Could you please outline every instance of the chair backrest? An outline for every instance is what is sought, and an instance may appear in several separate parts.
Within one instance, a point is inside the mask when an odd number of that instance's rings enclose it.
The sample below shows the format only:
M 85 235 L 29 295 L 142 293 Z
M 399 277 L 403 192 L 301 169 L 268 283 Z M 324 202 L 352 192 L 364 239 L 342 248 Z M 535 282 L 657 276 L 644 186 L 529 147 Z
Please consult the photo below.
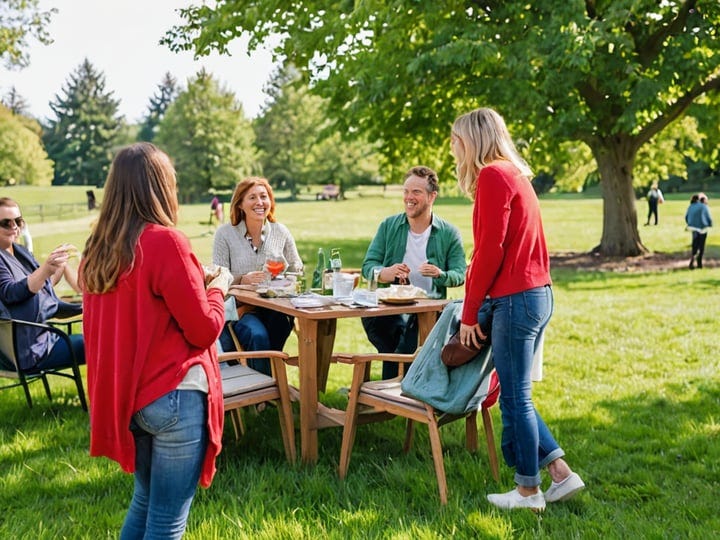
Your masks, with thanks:
M 17 379 L 17 383 L 1 387 L 8 388 L 15 386 L 23 386 L 28 406 L 32 408 L 32 400 L 28 385 L 31 381 L 42 380 L 45 392 L 49 400 L 53 400 L 47 378 L 48 374 L 70 379 L 74 381 L 82 408 L 87 412 L 87 404 L 84 392 L 82 377 L 70 338 L 62 331 L 49 325 L 13 319 L 2 319 L 0 321 L 0 376 Z M 43 366 L 41 358 L 39 362 L 31 359 L 29 367 L 24 366 L 18 350 L 18 332 L 29 331 L 34 332 L 43 332 L 65 341 L 69 354 L 69 359 L 66 363 L 49 367 Z
M 14 336 L 13 321 L 3 318 L 0 321 L 0 366 L 4 370 L 8 370 L 17 371 L 18 367 L 17 359 L 15 355 Z

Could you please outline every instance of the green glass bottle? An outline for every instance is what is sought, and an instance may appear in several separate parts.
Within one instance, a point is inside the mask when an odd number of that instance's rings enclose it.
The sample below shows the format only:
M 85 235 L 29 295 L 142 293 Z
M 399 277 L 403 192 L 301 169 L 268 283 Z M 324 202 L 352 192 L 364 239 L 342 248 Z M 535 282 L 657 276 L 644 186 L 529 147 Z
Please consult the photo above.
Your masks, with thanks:
M 326 265 L 325 260 L 325 256 L 323 248 L 318 248 L 317 263 L 315 268 L 313 272 L 311 288 L 317 290 L 323 290 L 323 277 Z
M 331 259 L 327 257 L 325 269 L 323 274 L 322 295 L 332 295 L 333 293 L 332 287 L 333 283 L 333 272 L 331 266 Z

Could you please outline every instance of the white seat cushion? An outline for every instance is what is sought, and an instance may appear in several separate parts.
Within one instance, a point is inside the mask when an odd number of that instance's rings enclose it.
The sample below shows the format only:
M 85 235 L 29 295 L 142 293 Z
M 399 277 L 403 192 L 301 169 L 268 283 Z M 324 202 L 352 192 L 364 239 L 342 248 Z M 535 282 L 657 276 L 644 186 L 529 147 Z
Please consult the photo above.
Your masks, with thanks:
M 224 366 L 221 372 L 222 380 L 223 396 L 226 397 L 232 396 L 242 392 L 243 393 L 254 391 L 273 386 L 276 384 L 274 378 L 256 371 L 249 367 L 242 365 Z
M 397 379 L 391 379 L 389 380 L 372 381 L 363 383 L 361 388 L 361 392 L 375 397 L 387 399 L 403 405 L 410 406 L 420 409 L 424 409 L 423 403 L 411 397 L 402 394 L 401 389 L 401 381 Z

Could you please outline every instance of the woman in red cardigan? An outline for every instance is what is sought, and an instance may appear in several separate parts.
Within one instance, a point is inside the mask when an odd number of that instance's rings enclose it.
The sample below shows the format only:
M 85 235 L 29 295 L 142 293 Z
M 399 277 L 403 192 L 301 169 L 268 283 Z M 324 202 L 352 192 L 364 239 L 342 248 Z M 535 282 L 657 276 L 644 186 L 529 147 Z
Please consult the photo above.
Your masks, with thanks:
M 96 225 L 87 242 L 80 271 L 84 310 L 83 331 L 85 340 L 91 427 L 90 453 L 94 456 L 106 456 L 118 462 L 125 471 L 135 473 L 134 493 L 120 538 L 180 538 L 184 532 L 191 503 L 198 483 L 208 488 L 215 472 L 215 459 L 220 450 L 223 421 L 223 399 L 215 345 L 225 320 L 223 298 L 233 277 L 225 270 L 206 287 L 203 269 L 192 252 L 187 238 L 175 228 L 178 216 L 175 173 L 169 157 L 150 143 L 138 143 L 120 150 L 114 160 L 105 185 L 104 198 Z
M 500 404 L 503 427 L 501 446 L 506 463 L 515 469 L 516 488 L 507 493 L 488 495 L 488 500 L 496 506 L 507 509 L 524 507 L 539 511 L 544 509 L 546 503 L 569 499 L 585 486 L 580 477 L 572 472 L 562 457 L 564 453 L 535 409 L 531 396 L 531 372 L 533 355 L 543 331 L 553 311 L 553 301 L 548 255 L 538 201 L 531 184 L 531 170 L 517 152 L 502 117 L 490 109 L 482 108 L 458 117 L 452 127 L 451 148 L 456 159 L 459 184 L 464 193 L 474 199 L 473 224 L 474 247 L 466 279 L 466 296 L 464 301 L 460 331 L 461 341 L 479 346 L 479 341 L 486 338 L 478 322 L 478 312 L 485 298 L 489 296 L 492 309 L 491 338 L 494 362 L 501 386 Z M 546 466 L 553 482 L 544 495 L 540 489 L 541 478 L 539 470 Z

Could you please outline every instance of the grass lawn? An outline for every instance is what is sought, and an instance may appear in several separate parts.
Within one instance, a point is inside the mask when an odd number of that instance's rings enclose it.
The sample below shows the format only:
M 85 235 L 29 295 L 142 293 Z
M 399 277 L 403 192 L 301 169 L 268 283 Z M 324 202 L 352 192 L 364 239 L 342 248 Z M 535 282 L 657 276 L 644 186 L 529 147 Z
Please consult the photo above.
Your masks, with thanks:
M 546 335 L 544 380 L 534 385 L 535 404 L 588 488 L 572 502 L 549 505 L 544 514 L 498 511 L 487 503 L 485 494 L 512 488 L 512 470 L 502 464 L 500 484 L 491 479 L 482 442 L 477 455 L 466 453 L 461 422 L 442 428 L 450 504 L 440 508 L 426 429 L 419 427 L 411 453 L 402 455 L 404 424 L 399 421 L 360 427 L 346 481 L 336 478 L 341 430 L 320 431 L 320 458 L 316 467 L 290 466 L 285 462 L 275 409 L 246 414 L 248 433 L 237 443 L 228 427 L 215 481 L 209 490 L 200 490 L 191 510 L 186 539 L 409 538 L 705 538 L 720 530 L 717 496 L 720 485 L 720 339 L 718 335 L 720 268 L 693 270 L 612 273 L 558 268 L 553 270 L 556 310 Z M 20 389 L 0 391 L 0 538 L 116 538 L 132 493 L 132 479 L 112 461 L 88 457 L 88 417 L 79 407 L 71 385 L 52 381 L 55 399 L 49 404 L 39 384 L 33 387 L 34 407 L 28 410 Z M 304 260 L 312 267 L 318 247 L 340 247 L 346 267 L 358 266 L 380 219 L 403 208 L 399 199 L 362 197 L 344 201 L 279 203 L 276 216 L 292 230 Z M 546 197 L 541 202 L 551 251 L 586 251 L 597 243 L 601 232 L 602 201 L 577 197 Z M 670 196 L 660 210 L 660 226 L 641 228 L 641 237 L 650 250 L 681 254 L 688 252 L 690 236 L 682 227 L 688 196 Z M 81 246 L 93 219 L 93 214 L 60 222 L 31 223 L 38 256 L 65 240 Z M 210 260 L 213 238 L 207 225 L 208 205 L 183 206 L 180 226 L 191 239 L 200 260 Z M 436 205 L 436 212 L 460 227 L 468 251 L 471 246 L 469 203 L 449 199 Z M 371 351 L 358 321 L 339 321 L 336 344 L 339 350 Z M 323 402 L 342 407 L 346 399 L 337 390 L 350 383 L 350 371 L 333 365 Z M 720 259 L 720 235 L 710 231 L 706 257 Z M 502 432 L 497 407 L 493 411 L 497 440 Z M 645 203 L 639 200 L 640 220 L 644 223 Z M 297 345 L 292 337 L 286 350 L 293 353 Z M 23 203 L 26 199 L 11 191 L 7 194 Z

